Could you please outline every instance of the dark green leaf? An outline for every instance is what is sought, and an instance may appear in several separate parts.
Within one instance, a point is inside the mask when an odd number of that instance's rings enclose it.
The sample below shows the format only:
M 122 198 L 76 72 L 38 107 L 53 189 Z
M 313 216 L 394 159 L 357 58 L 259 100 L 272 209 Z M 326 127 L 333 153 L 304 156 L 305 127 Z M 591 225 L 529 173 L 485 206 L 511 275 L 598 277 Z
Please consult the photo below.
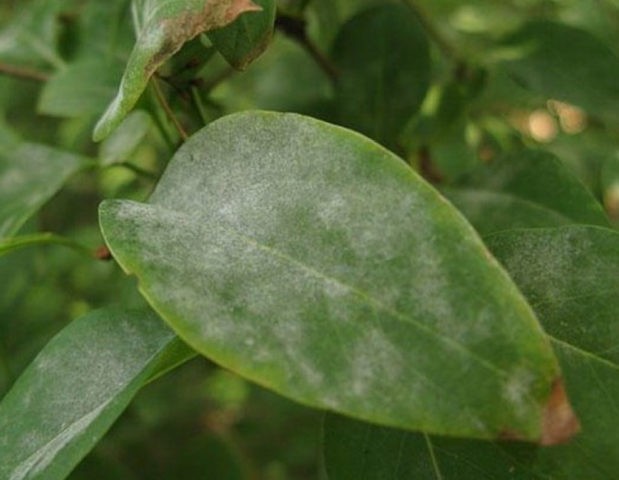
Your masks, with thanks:
M 563 24 L 547 21 L 535 21 L 527 24 L 517 32 L 506 39 L 502 45 L 510 51 L 510 58 L 502 63 L 505 69 L 518 81 L 528 88 L 549 97 L 575 104 L 596 115 L 609 118 L 616 122 L 619 118 L 619 81 L 619 58 L 609 47 L 586 31 Z
M 420 107 L 429 85 L 430 71 L 429 47 L 424 30 L 410 9 L 402 5 L 390 4 L 366 10 L 354 17 L 342 28 L 333 45 L 332 56 L 340 73 L 337 83 L 337 98 L 339 122 L 363 133 L 386 145 L 392 145 L 405 124 Z
M 0 153 L 0 238 L 7 237 L 14 235 L 26 221 L 30 217 L 47 201 L 61 189 L 69 177 L 88 164 L 89 160 L 72 154 L 41 145 L 23 143 L 15 150 Z
M 327 418 L 325 428 L 325 447 L 326 465 L 333 479 L 411 479 L 476 480 L 481 478 L 496 479 L 612 480 L 619 469 L 619 413 L 615 405 L 619 394 L 619 279 L 619 233 L 600 228 L 581 225 L 550 229 L 515 230 L 489 236 L 488 244 L 510 273 L 530 301 L 552 340 L 563 368 L 568 392 L 582 423 L 582 432 L 568 444 L 549 448 L 541 448 L 510 443 L 495 443 L 431 437 L 378 427 L 333 416 Z
M 522 227 L 543 227 L 558 226 L 577 223 L 607 226 L 608 221 L 600 204 L 578 179 L 552 154 L 535 151 L 522 151 L 508 155 L 489 165 L 483 166 L 463 181 L 460 188 L 447 188 L 442 191 L 464 214 L 467 218 L 482 234 Z
M 235 68 L 243 70 L 267 48 L 272 37 L 276 11 L 276 0 L 254 0 L 254 3 L 261 7 L 262 11 L 246 15 L 242 15 L 231 24 L 223 28 L 211 31 L 208 35 L 213 44 L 226 60 Z
M 50 480 L 64 478 L 105 433 L 126 407 L 138 390 L 151 378 L 168 370 L 193 355 L 153 313 L 109 309 L 91 313 L 70 324 L 47 345 L 0 403 L 0 478 L 13 480 L 39 478 Z
M 258 7 L 249 0 L 139 0 L 135 3 L 137 40 L 125 70 L 117 95 L 95 128 L 94 137 L 98 142 L 108 136 L 118 125 L 135 104 L 145 89 L 152 74 L 187 42 L 201 33 L 229 24 L 244 12 L 256 11 Z
M 552 432 L 541 432 L 551 385 L 560 376 L 551 349 L 526 302 L 458 212 L 394 155 L 356 133 L 298 115 L 254 112 L 230 116 L 208 126 L 186 143 L 172 161 L 148 204 L 126 201 L 107 201 L 101 206 L 100 217 L 105 239 L 122 268 L 138 277 L 143 295 L 190 345 L 222 365 L 297 401 L 390 425 L 492 439 L 506 433 L 535 441 Z

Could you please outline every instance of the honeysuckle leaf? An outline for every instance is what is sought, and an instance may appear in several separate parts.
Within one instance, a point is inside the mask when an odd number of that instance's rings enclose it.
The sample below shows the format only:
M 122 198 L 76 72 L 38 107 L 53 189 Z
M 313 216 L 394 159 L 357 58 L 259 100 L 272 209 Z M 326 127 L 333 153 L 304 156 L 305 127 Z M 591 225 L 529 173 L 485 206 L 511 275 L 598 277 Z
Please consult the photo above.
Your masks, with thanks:
M 131 155 L 144 139 L 151 128 L 153 123 L 149 114 L 144 111 L 138 110 L 129 114 L 123 121 L 115 131 L 100 144 L 99 155 L 102 166 L 108 166 L 130 160 Z
M 616 80 L 619 75 L 619 58 L 612 49 L 587 31 L 564 24 L 550 21 L 539 20 L 529 22 L 516 32 L 505 39 L 501 47 L 509 53 L 501 64 L 515 80 L 527 88 L 548 97 L 564 101 L 581 107 L 590 113 L 610 119 L 615 122 L 619 119 L 619 85 Z
M 124 117 L 133 107 L 145 89 L 152 74 L 187 42 L 202 33 L 227 25 L 235 20 L 241 13 L 255 11 L 260 8 L 250 0 L 139 0 L 134 2 L 134 16 L 136 21 L 137 39 L 127 65 L 116 96 L 95 127 L 94 137 L 97 142 L 104 139 L 117 127 Z
M 277 6 L 275 0 L 254 0 L 254 4 L 261 6 L 261 11 L 248 15 L 242 15 L 229 25 L 209 32 L 208 36 L 216 48 L 227 61 L 234 67 L 243 71 L 250 63 L 261 55 L 268 46 L 272 38 Z
M 568 392 L 582 423 L 582 431 L 567 444 L 550 448 L 540 448 L 529 445 L 451 439 L 380 427 L 335 416 L 328 416 L 325 425 L 324 453 L 330 478 L 341 480 L 391 478 L 395 480 L 421 480 L 428 479 L 461 480 L 495 478 L 577 480 L 581 479 L 612 480 L 619 469 L 619 432 L 616 427 L 619 421 L 615 400 L 619 395 L 619 282 L 616 272 L 619 268 L 619 232 L 591 226 L 568 226 L 559 228 L 505 231 L 486 238 L 488 245 L 526 295 L 551 338 L 564 372 Z
M 65 478 L 80 460 L 87 454 L 123 411 L 140 388 L 150 379 L 167 371 L 193 354 L 156 315 L 147 311 L 127 311 L 116 309 L 106 309 L 90 313 L 73 322 L 53 338 L 21 376 L 0 403 L 0 478 L 13 480 L 41 478 L 48 480 Z
M 115 94 L 117 84 L 122 72 L 122 65 L 118 62 L 101 61 L 100 59 L 88 59 L 71 64 L 62 69 L 47 82 L 42 91 L 38 106 L 38 111 L 43 114 L 54 116 L 71 118 L 85 116 L 98 116 L 103 112 Z
M 558 158 L 548 152 L 525 150 L 504 156 L 491 164 L 482 166 L 457 186 L 443 189 L 443 193 L 459 208 L 476 229 L 484 235 L 499 231 L 527 227 L 548 227 L 572 224 L 584 224 L 608 226 L 608 221 L 600 204 L 590 192 L 569 170 Z
M 22 143 L 13 150 L 0 152 L 0 238 L 13 236 L 28 219 L 39 210 L 41 206 L 60 190 L 69 178 L 79 170 L 91 164 L 91 160 L 50 147 L 37 144 Z
M 336 86 L 336 101 L 338 109 L 338 122 L 359 131 L 384 144 L 392 146 L 406 123 L 420 107 L 428 88 L 431 70 L 430 65 L 429 46 L 424 29 L 410 9 L 400 4 L 386 4 L 363 11 L 352 18 L 342 27 L 332 47 L 332 56 L 338 71 Z
M 251 112 L 226 117 L 201 130 L 178 151 L 148 203 L 114 200 L 101 204 L 100 221 L 106 242 L 122 268 L 138 277 L 142 294 L 179 335 L 202 354 L 260 384 L 300 402 L 388 425 L 446 434 L 484 438 L 510 437 L 552 443 L 573 433 L 574 419 L 566 399 L 559 405 L 547 404 L 556 394 L 563 395 L 557 361 L 530 308 L 510 279 L 488 252 L 475 232 L 458 212 L 396 156 L 357 133 L 299 115 Z M 552 424 L 558 410 L 568 415 Z

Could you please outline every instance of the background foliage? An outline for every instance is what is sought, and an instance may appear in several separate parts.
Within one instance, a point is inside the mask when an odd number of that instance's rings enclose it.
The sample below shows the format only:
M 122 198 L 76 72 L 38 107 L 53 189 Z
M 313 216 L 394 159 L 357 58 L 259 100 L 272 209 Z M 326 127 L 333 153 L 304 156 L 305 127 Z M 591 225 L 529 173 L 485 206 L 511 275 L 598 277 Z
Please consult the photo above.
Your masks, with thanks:
M 618 431 L 619 259 L 619 4 L 614 0 L 406 0 L 278 0 L 205 2 L 201 0 L 4 0 L 0 10 L 0 478 L 424 479 L 508 478 L 613 479 L 619 470 Z M 540 417 L 559 368 L 583 431 L 567 444 L 540 448 Z M 212 123 L 225 115 L 259 109 L 302 114 L 244 113 Z M 205 310 L 221 330 L 201 330 Z M 416 366 L 430 381 L 418 387 Z M 228 262 L 219 266 L 208 254 L 214 251 Z M 335 327 L 334 318 L 355 322 Z M 505 436 L 534 442 L 507 442 Z M 255 342 L 267 352 L 258 357 Z

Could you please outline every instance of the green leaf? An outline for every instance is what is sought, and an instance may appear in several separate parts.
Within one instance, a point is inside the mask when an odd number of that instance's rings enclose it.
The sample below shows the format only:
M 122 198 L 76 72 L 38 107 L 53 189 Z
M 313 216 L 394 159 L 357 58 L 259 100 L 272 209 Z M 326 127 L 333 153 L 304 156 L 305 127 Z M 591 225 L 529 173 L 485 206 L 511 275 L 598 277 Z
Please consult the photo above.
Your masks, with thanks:
M 430 71 L 429 45 L 423 28 L 410 9 L 401 5 L 389 4 L 367 10 L 355 16 L 343 26 L 334 43 L 331 56 L 340 72 L 337 83 L 336 99 L 338 107 L 338 121 L 342 124 L 361 132 L 386 145 L 393 144 L 406 123 L 420 107 L 429 85 Z
M 106 241 L 122 268 L 138 277 L 142 294 L 180 336 L 197 350 L 227 368 L 299 402 L 390 425 L 491 439 L 507 433 L 533 441 L 552 433 L 541 431 L 551 385 L 560 375 L 551 349 L 526 302 L 462 217 L 399 158 L 357 133 L 295 114 L 252 112 L 229 116 L 210 125 L 191 138 L 174 157 L 148 204 L 126 201 L 105 201 L 100 208 L 100 221 Z
M 85 158 L 42 145 L 23 143 L 16 150 L 0 153 L 0 238 L 8 237 L 14 235 L 27 220 L 46 202 L 60 190 L 68 179 L 79 170 L 87 166 L 90 161 Z
M 114 97 L 116 86 L 122 74 L 122 66 L 117 62 L 103 62 L 98 59 L 89 59 L 72 64 L 61 70 L 46 83 L 41 93 L 38 108 L 39 113 L 55 116 L 70 118 L 93 115 L 100 115 Z
M 0 239 L 0 256 L 13 252 L 17 250 L 31 246 L 44 245 L 61 245 L 69 248 L 93 258 L 94 252 L 89 249 L 85 246 L 69 238 L 49 233 L 37 233 L 39 234 L 24 235 L 10 238 Z
M 612 480 L 619 469 L 619 413 L 615 405 L 619 394 L 619 288 L 619 234 L 613 231 L 591 226 L 569 226 L 550 229 L 514 230 L 489 236 L 488 244 L 510 273 L 530 301 L 551 338 L 563 368 L 568 392 L 582 423 L 582 432 L 567 444 L 550 448 L 541 448 L 510 443 L 498 443 L 430 437 L 361 423 L 333 416 L 328 417 L 325 424 L 325 445 L 326 467 L 333 479 L 425 479 L 462 480 L 486 478 L 577 480 Z
M 616 122 L 619 118 L 619 84 L 616 80 L 619 76 L 619 58 L 609 47 L 586 31 L 563 24 L 546 21 L 532 21 L 503 41 L 502 48 L 509 49 L 510 57 L 503 62 L 503 67 L 522 85 L 540 94 L 577 105 L 597 116 L 603 116 Z
M 70 0 L 36 0 L 26 3 L 14 4 L 19 11 L 13 18 L 0 32 L 0 59 L 10 62 L 31 65 L 48 64 L 58 68 L 64 63 L 57 50 L 58 45 L 59 25 L 57 16 L 74 2 Z
M 547 227 L 571 224 L 586 224 L 608 226 L 608 221 L 602 207 L 588 190 L 568 169 L 564 164 L 553 155 L 546 152 L 527 150 L 507 155 L 492 164 L 483 166 L 462 181 L 462 186 L 455 188 L 445 188 L 443 192 L 464 214 L 477 230 L 484 235 L 498 231 L 524 227 Z
M 100 144 L 99 154 L 101 165 L 107 166 L 128 161 L 130 157 L 147 135 L 152 126 L 152 120 L 148 113 L 139 110 L 131 113 L 127 116 L 116 130 Z
M 100 141 L 109 135 L 120 123 L 124 117 L 134 106 L 145 89 L 152 74 L 187 42 L 201 33 L 225 26 L 233 21 L 242 13 L 260 9 L 250 0 L 140 0 L 135 3 L 137 40 L 126 67 L 117 95 L 95 127 L 94 140 Z
M 213 44 L 225 59 L 235 68 L 243 70 L 254 60 L 266 50 L 272 38 L 276 12 L 276 0 L 254 0 L 254 3 L 260 6 L 262 11 L 248 15 L 242 15 L 229 25 L 225 27 L 211 31 L 208 35 Z
M 139 389 L 151 378 L 168 370 L 191 356 L 189 349 L 153 314 L 148 312 L 108 309 L 91 313 L 73 322 L 49 342 L 0 403 L 0 477 L 13 480 L 39 478 L 48 480 L 64 478 L 105 433 L 126 407 Z

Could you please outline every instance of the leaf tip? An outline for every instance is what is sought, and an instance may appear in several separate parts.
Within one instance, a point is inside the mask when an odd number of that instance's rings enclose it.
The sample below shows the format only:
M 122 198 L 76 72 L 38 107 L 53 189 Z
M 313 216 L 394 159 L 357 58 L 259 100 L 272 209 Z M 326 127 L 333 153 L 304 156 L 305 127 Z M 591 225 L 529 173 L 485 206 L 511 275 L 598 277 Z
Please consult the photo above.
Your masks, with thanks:
M 580 423 L 571 406 L 567 397 L 563 379 L 559 378 L 553 384 L 551 393 L 545 407 L 542 418 L 542 434 L 539 443 L 544 446 L 549 446 L 561 444 L 567 442 L 576 434 L 580 431 Z

